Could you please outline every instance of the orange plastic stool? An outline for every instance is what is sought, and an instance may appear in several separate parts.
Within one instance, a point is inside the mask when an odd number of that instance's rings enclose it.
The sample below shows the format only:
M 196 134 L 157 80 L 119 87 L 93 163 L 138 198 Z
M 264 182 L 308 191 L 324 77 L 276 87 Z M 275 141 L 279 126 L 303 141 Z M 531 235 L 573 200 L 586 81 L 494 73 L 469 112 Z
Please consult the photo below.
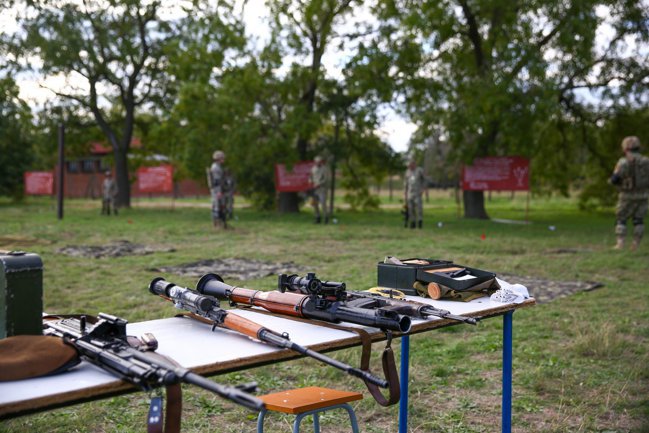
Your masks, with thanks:
M 299 433 L 299 427 L 303 418 L 309 415 L 313 415 L 313 425 L 315 433 L 320 433 L 318 413 L 340 408 L 345 409 L 349 416 L 353 433 L 358 433 L 358 426 L 355 414 L 348 402 L 359 400 L 363 398 L 362 393 L 343 391 L 319 387 L 304 387 L 265 395 L 258 397 L 265 403 L 266 408 L 261 410 L 258 417 L 257 432 L 263 433 L 263 425 L 265 416 L 268 411 L 273 411 L 297 415 L 293 425 L 293 433 Z

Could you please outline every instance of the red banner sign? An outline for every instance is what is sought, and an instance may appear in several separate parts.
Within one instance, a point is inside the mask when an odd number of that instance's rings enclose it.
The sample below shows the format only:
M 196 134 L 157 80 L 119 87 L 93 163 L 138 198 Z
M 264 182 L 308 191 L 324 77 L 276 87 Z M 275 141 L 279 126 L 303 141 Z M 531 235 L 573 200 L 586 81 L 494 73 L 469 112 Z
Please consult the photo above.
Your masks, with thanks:
M 528 159 L 516 156 L 511 156 L 507 157 L 488 157 L 475 159 L 472 166 L 464 166 L 462 172 L 462 190 L 484 191 L 488 190 L 505 191 L 529 190 L 529 176 L 530 168 Z
M 314 161 L 302 161 L 294 164 L 291 171 L 287 170 L 284 164 L 275 164 L 275 181 L 276 191 L 281 192 L 296 192 L 310 190 L 312 187 L 309 180 L 311 169 L 314 165 Z
M 54 187 L 54 176 L 52 172 L 45 172 L 40 171 L 36 172 L 24 172 L 24 189 L 26 195 L 52 195 Z
M 137 171 L 137 184 L 139 192 L 148 193 L 169 193 L 173 192 L 173 166 L 166 164 L 153 167 L 140 167 Z

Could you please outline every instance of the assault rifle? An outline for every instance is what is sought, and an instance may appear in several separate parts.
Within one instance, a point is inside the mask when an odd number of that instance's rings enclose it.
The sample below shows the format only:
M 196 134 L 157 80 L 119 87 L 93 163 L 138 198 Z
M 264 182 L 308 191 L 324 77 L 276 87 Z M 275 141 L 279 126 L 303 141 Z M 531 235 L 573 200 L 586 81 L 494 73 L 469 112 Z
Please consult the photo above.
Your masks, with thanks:
M 218 327 L 232 330 L 274 346 L 291 350 L 310 357 L 346 372 L 365 381 L 384 388 L 388 387 L 388 382 L 365 371 L 358 369 L 295 343 L 290 340 L 287 333 L 280 334 L 235 313 L 221 308 L 217 298 L 207 295 L 203 295 L 193 290 L 175 285 L 166 281 L 162 278 L 156 278 L 150 283 L 149 290 L 154 294 L 175 303 L 176 307 L 209 320 L 212 324 L 212 330 Z
M 215 297 L 222 300 L 228 300 L 233 304 L 238 304 L 257 306 L 272 312 L 298 317 L 321 320 L 336 323 L 342 321 L 404 333 L 409 332 L 411 325 L 411 321 L 409 317 L 401 315 L 394 311 L 382 308 L 370 309 L 353 307 L 348 305 L 340 299 L 331 299 L 318 296 L 294 293 L 266 292 L 232 286 L 224 283 L 221 277 L 215 274 L 205 274 L 197 284 L 197 289 L 200 293 Z
M 87 323 L 85 316 L 43 322 L 44 335 L 58 336 L 74 347 L 82 358 L 121 379 L 137 386 L 146 391 L 163 386 L 173 385 L 181 382 L 193 384 L 250 409 L 260 411 L 264 406 L 263 401 L 238 388 L 218 384 L 175 364 L 171 360 L 151 351 L 157 349 L 157 342 L 152 334 L 146 334 L 142 340 L 143 346 L 139 349 L 131 345 L 126 334 L 126 320 L 99 312 L 99 320 L 94 324 Z
M 329 299 L 334 299 L 338 301 L 344 301 L 348 306 L 365 309 L 383 309 L 407 316 L 425 319 L 429 317 L 436 317 L 455 320 L 473 325 L 477 324 L 477 319 L 453 314 L 448 311 L 420 302 L 396 298 L 390 293 L 387 297 L 377 293 L 353 291 L 347 291 L 345 282 L 323 281 L 316 278 L 314 273 L 308 273 L 306 277 L 301 277 L 294 275 L 281 274 L 278 279 L 278 289 L 282 292 L 288 291 L 300 293 L 318 298 Z

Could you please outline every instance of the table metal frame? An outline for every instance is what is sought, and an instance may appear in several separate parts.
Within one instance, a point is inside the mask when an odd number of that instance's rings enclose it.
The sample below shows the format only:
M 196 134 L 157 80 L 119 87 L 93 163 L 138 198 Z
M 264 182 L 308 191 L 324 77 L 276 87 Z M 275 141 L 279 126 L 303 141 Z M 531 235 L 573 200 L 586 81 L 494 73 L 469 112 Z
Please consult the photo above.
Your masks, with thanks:
M 514 311 L 508 311 L 503 316 L 503 346 L 502 393 L 502 404 L 501 408 L 502 416 L 502 433 L 511 433 L 512 411 L 512 372 L 513 350 L 513 315 Z M 410 341 L 409 335 L 402 335 L 401 340 L 400 386 L 399 419 L 399 433 L 408 433 L 408 399 L 409 377 L 409 363 Z

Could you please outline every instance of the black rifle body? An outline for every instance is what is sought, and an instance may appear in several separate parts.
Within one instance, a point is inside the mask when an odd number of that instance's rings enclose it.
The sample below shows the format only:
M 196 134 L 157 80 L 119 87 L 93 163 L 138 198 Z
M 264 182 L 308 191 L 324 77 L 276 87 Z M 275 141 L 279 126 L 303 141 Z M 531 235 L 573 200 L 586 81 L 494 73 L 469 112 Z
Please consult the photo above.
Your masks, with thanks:
M 93 325 L 87 325 L 84 319 L 71 318 L 44 322 L 44 334 L 58 336 L 76 348 L 81 358 L 95 365 L 121 379 L 138 386 L 146 390 L 182 382 L 192 384 L 213 392 L 220 396 L 253 410 L 261 410 L 264 406 L 263 401 L 236 388 L 215 383 L 150 351 L 142 351 L 129 345 L 126 334 L 126 320 L 100 312 L 98 322 Z
M 403 315 L 424 319 L 431 317 L 436 317 L 455 320 L 469 324 L 477 325 L 477 319 L 465 316 L 452 314 L 447 310 L 439 309 L 433 306 L 420 302 L 403 299 L 392 298 L 373 293 L 350 291 L 346 291 L 346 299 L 348 304 L 360 308 L 383 308 L 391 310 Z

